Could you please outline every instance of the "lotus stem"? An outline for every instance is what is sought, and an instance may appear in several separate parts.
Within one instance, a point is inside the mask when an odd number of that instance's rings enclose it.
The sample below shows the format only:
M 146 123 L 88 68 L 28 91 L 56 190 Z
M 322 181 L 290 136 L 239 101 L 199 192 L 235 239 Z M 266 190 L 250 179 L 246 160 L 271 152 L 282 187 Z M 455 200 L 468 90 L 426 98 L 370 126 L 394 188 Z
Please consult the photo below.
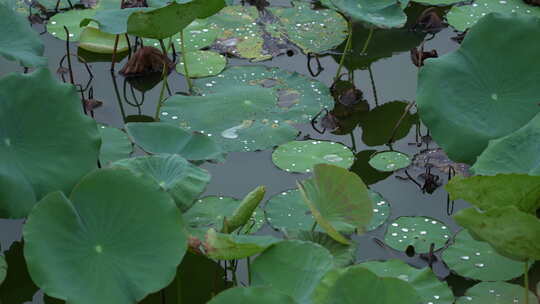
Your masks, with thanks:
M 354 132 L 355 129 L 353 129 L 350 134 L 352 146 L 352 151 L 355 152 L 357 151 L 356 141 L 355 137 Z
M 373 74 L 371 67 L 370 65 L 368 68 L 368 70 L 369 74 L 374 98 L 375 104 L 377 107 L 378 105 L 378 96 L 374 79 Z
M 336 75 L 334 79 L 335 81 L 338 80 L 341 74 L 341 71 L 343 67 L 345 59 L 348 53 L 349 53 L 352 46 L 352 43 L 353 29 L 351 21 L 347 19 L 348 29 L 348 36 L 343 54 L 342 54 L 338 68 L 336 72 Z
M 64 25 L 64 29 L 66 33 L 66 51 L 68 63 L 68 67 L 70 78 L 70 82 L 73 86 L 74 84 L 74 78 L 73 74 L 72 67 L 70 52 L 70 44 L 69 46 L 70 40 L 69 31 L 67 27 L 65 26 Z
M 528 273 L 529 269 L 528 260 L 526 260 L 524 264 L 524 297 L 525 295 L 524 302 L 525 304 L 529 304 L 529 278 Z
M 117 34 L 115 38 L 115 41 L 113 50 L 111 66 L 111 71 L 113 71 L 115 70 L 116 56 L 119 40 L 119 35 Z
M 248 285 L 251 285 L 252 280 L 251 275 L 251 267 L 250 263 L 251 265 L 250 257 L 248 257 L 247 256 L 246 261 L 248 276 Z
M 192 83 L 189 74 L 187 59 L 186 52 L 184 36 L 183 30 L 180 31 L 181 46 L 182 58 L 184 70 L 184 74 L 188 88 L 188 92 L 191 96 L 192 90 Z
M 160 94 L 156 108 L 155 116 L 154 119 L 155 121 L 159 121 L 159 115 L 161 107 L 163 103 L 165 89 L 168 85 L 167 80 L 168 82 L 168 66 L 166 62 L 164 62 L 163 66 L 162 82 L 162 86 L 160 92 Z

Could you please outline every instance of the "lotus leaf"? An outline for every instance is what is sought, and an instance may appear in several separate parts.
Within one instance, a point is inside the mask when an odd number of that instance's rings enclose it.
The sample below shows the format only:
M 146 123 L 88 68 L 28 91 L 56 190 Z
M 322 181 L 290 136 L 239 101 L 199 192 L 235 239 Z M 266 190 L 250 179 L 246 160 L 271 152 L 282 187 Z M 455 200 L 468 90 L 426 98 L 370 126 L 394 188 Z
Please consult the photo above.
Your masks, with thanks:
M 132 145 L 128 137 L 124 132 L 119 129 L 114 128 L 101 125 L 99 129 L 101 136 L 102 143 L 99 154 L 99 159 L 102 165 L 107 165 L 112 162 L 128 157 L 133 151 Z
M 181 211 L 185 212 L 193 205 L 198 197 L 205 189 L 211 178 L 210 174 L 205 170 L 197 167 L 178 155 L 158 154 L 160 155 L 146 156 L 126 159 L 114 162 L 111 166 L 120 166 L 131 170 L 137 174 L 142 174 L 158 183 L 160 187 L 169 193 Z
M 9 250 L 4 252 L 6 262 L 8 266 L 8 270 L 3 283 L 0 283 L 0 303 L 24 303 L 32 301 L 34 294 L 40 289 L 35 285 L 30 276 L 27 269 L 27 263 L 24 258 L 23 251 L 23 242 L 13 242 Z
M 442 255 L 443 260 L 448 267 L 457 274 L 467 278 L 482 281 L 507 281 L 522 275 L 523 273 L 523 263 L 515 261 L 500 255 L 487 243 L 474 240 L 466 230 L 462 230 L 454 237 L 454 243 L 445 250 Z
M 362 302 L 373 304 L 391 304 L 395 303 L 410 304 L 422 303 L 422 299 L 416 290 L 407 282 L 398 278 L 388 277 L 379 277 L 369 270 L 359 266 L 355 266 L 347 269 L 341 273 L 337 272 L 333 272 L 333 277 L 326 282 L 327 286 L 313 299 L 313 304 L 349 304 Z
M 187 3 L 178 3 L 174 2 L 164 7 L 148 11 L 138 11 L 134 12 L 129 16 L 127 24 L 127 31 L 129 34 L 147 38 L 158 39 L 164 39 L 172 36 L 185 28 L 196 19 L 201 19 L 209 17 L 220 11 L 225 5 L 224 0 L 194 0 Z
M 406 24 L 407 16 L 404 12 L 401 3 L 397 0 L 381 0 L 377 1 L 365 0 L 331 0 L 331 3 L 339 10 L 352 18 L 353 20 L 362 22 L 368 24 L 369 26 L 381 28 L 398 28 L 402 27 Z
M 540 58 L 530 58 L 529 54 L 540 51 L 540 41 L 529 41 L 526 37 L 540 35 L 540 19 L 525 17 L 514 17 L 497 14 L 490 14 L 481 20 L 470 30 L 457 51 L 438 58 L 427 60 L 424 67 L 420 70 L 417 94 L 417 102 L 421 119 L 431 131 L 432 137 L 445 151 L 452 160 L 460 162 L 473 163 L 478 155 L 486 148 L 488 141 L 510 134 L 527 123 L 540 111 L 536 101 L 540 99 L 540 88 L 534 80 L 538 77 L 540 69 Z M 506 59 L 501 61 L 503 55 Z
M 490 141 L 486 149 L 480 155 L 475 163 L 471 168 L 474 173 L 482 175 L 494 175 L 500 173 L 520 173 L 532 175 L 540 175 L 540 157 L 537 152 L 540 150 L 540 141 L 538 141 L 540 134 L 540 113 L 529 122 L 521 128 L 503 137 L 496 139 Z
M 336 267 L 345 267 L 351 265 L 355 261 L 357 250 L 355 244 L 350 245 L 346 245 L 336 241 L 327 234 L 322 232 L 314 231 L 295 231 L 292 235 L 295 239 L 312 242 L 320 245 L 327 249 L 331 253 L 334 258 L 334 263 Z
M 242 235 L 217 233 L 212 227 L 207 232 L 204 246 L 206 250 L 206 255 L 211 258 L 217 260 L 236 260 L 249 257 L 261 253 L 270 246 L 281 241 L 282 240 L 271 236 L 264 236 Z
M 152 10 L 148 8 L 127 8 L 125 9 L 111 9 L 96 11 L 95 15 L 90 15 L 80 20 L 80 26 L 84 27 L 85 26 L 89 25 L 92 21 L 98 24 L 100 31 L 111 34 L 123 34 L 127 33 L 128 29 L 127 22 L 132 13 L 137 12 L 146 12 Z
M 63 26 L 67 27 L 69 34 L 69 39 L 71 42 L 78 41 L 80 36 L 84 29 L 84 27 L 80 27 L 81 21 L 88 18 L 92 18 L 96 14 L 96 10 L 92 9 L 85 9 L 81 10 L 72 10 L 57 14 L 52 17 L 48 20 L 47 27 L 47 31 L 53 36 L 59 39 L 63 40 L 67 40 L 67 35 Z
M 369 193 L 372 204 L 373 210 L 373 216 L 371 221 L 368 227 L 367 226 L 367 231 L 375 230 L 385 222 L 389 218 L 390 214 L 390 205 L 381 195 L 381 194 L 374 191 L 370 189 Z
M 288 172 L 299 172 L 297 173 L 311 172 L 314 165 L 322 163 L 332 164 L 340 167 L 349 168 L 352 164 L 354 160 L 354 155 L 349 148 L 341 144 L 334 142 L 310 140 L 304 141 L 293 141 L 279 146 L 272 154 L 272 160 L 277 167 Z
M 378 152 L 372 155 L 368 161 L 369 165 L 376 169 L 380 171 L 386 172 L 390 172 L 405 168 L 411 164 L 411 160 L 409 156 L 403 153 L 394 151 L 384 151 L 382 152 Z
M 44 46 L 37 33 L 29 26 L 27 21 L 21 16 L 17 14 L 10 8 L 4 4 L 0 2 L 0 28 L 2 28 L 3 33 L 0 37 L 0 55 L 1 55 L 10 60 L 19 62 L 22 66 L 29 67 L 34 67 L 45 66 L 47 63 L 47 59 L 43 57 L 44 51 Z
M 394 259 L 383 262 L 375 261 L 370 261 L 359 264 L 358 267 L 366 268 L 381 278 L 387 277 L 400 279 L 411 284 L 423 301 L 422 303 L 443 304 L 452 304 L 454 301 L 454 297 L 452 292 L 447 283 L 441 282 L 429 267 L 418 269 L 411 266 L 400 260 Z
M 363 180 L 366 185 L 371 185 L 383 180 L 393 174 L 392 170 L 389 172 L 379 171 L 372 167 L 369 163 L 370 157 L 378 151 L 376 150 L 365 150 L 360 152 L 355 155 L 355 161 L 351 168 L 351 171 L 356 173 Z
M 184 215 L 189 227 L 194 228 L 213 228 L 219 231 L 223 230 L 223 226 L 225 218 L 230 218 L 241 205 L 242 201 L 230 197 L 216 196 L 208 196 L 197 201 Z M 253 212 L 249 221 L 240 231 L 244 233 L 254 232 L 260 229 L 264 223 L 264 218 L 263 211 L 257 209 Z
M 227 59 L 220 54 L 212 51 L 200 51 L 192 51 L 186 52 L 185 56 L 188 63 L 188 68 L 189 76 L 193 78 L 198 78 L 212 76 L 220 74 L 223 70 L 227 64 Z M 182 59 L 176 67 L 177 71 L 182 74 L 184 74 L 184 63 Z
M 510 303 L 521 304 L 525 303 L 523 287 L 505 282 L 482 282 L 475 285 L 466 291 L 465 296 L 458 298 L 456 304 L 483 304 L 487 303 L 494 304 L 503 304 Z M 538 300 L 533 293 L 529 291 L 529 299 L 528 303 L 534 303 Z
M 540 259 L 540 244 L 538 241 L 540 238 L 540 222 L 535 215 L 528 214 L 521 211 L 515 206 L 504 206 L 506 207 L 491 208 L 484 212 L 480 212 L 474 208 L 469 208 L 461 210 L 453 216 L 458 224 L 468 229 L 472 236 L 480 240 L 488 242 L 501 254 L 510 258 L 524 261 L 531 259 L 535 260 Z
M 252 286 L 269 286 L 292 297 L 295 300 L 300 303 L 308 301 L 310 295 L 326 272 L 333 267 L 333 259 L 331 254 L 323 247 L 314 243 L 295 240 L 291 240 L 278 243 L 270 247 L 255 259 L 251 266 Z
M 447 5 L 454 4 L 462 1 L 459 0 L 411 0 L 418 3 L 433 5 Z
M 449 193 L 452 200 L 463 199 L 481 209 L 486 210 L 493 208 L 514 205 L 523 212 L 534 213 L 540 206 L 540 177 L 520 174 L 499 174 L 495 176 L 475 176 L 466 178 L 459 176 L 453 177 L 445 187 Z
M 76 186 L 68 199 L 62 192 L 52 192 L 41 200 L 31 212 L 22 232 L 25 240 L 24 252 L 33 281 L 48 295 L 74 303 L 135 303 L 150 293 L 157 291 L 166 286 L 172 281 L 187 248 L 187 240 L 181 214 L 170 196 L 163 191 L 154 181 L 142 178 L 124 169 L 102 169 L 89 174 Z
M 409 246 L 413 247 L 416 253 L 426 253 L 430 251 L 431 244 L 434 244 L 434 251 L 444 246 L 450 237 L 450 232 L 447 226 L 437 220 L 420 216 L 402 216 L 395 220 L 392 224 L 388 226 L 385 236 L 385 243 L 389 246 L 400 251 L 405 251 Z
M 313 227 L 315 221 L 308 206 L 304 203 L 301 195 L 298 189 L 291 189 L 275 195 L 266 203 L 265 208 L 266 217 L 268 222 L 274 229 L 278 229 L 284 233 L 289 234 L 294 231 L 309 230 Z M 321 230 L 318 226 L 316 229 Z M 353 232 L 349 230 L 348 232 Z
M 458 6 L 453 6 L 446 16 L 448 23 L 458 30 L 460 31 L 464 31 L 473 26 L 483 17 L 490 13 L 512 14 L 516 16 L 533 16 L 540 17 L 540 8 L 534 6 L 528 5 L 521 0 L 505 0 L 501 1 L 481 0 L 475 0 L 474 2 L 468 5 Z
M 201 134 L 190 132 L 178 127 L 163 123 L 155 122 L 157 123 L 130 123 L 126 124 L 127 133 L 132 137 L 134 142 L 144 150 L 150 153 L 154 153 L 177 154 L 189 160 L 223 160 L 223 150 L 209 137 Z M 161 116 L 167 116 L 168 112 L 163 112 Z M 172 116 L 173 119 L 177 116 Z
M 217 304 L 244 303 L 273 304 L 279 303 L 282 304 L 296 304 L 297 302 L 291 297 L 272 288 L 266 287 L 235 287 L 222 292 L 212 299 L 208 304 Z
M 54 79 L 46 69 L 40 69 L 29 74 L 10 74 L 0 79 L 0 131 L 0 171 L 0 217 L 17 218 L 25 217 L 36 202 L 50 192 L 60 190 L 69 193 L 74 185 L 87 173 L 97 167 L 100 138 L 95 121 L 81 113 L 81 101 L 72 85 L 61 84 Z M 54 144 L 50 143 L 54 138 Z
M 85 50 L 96 53 L 105 54 L 114 54 L 116 35 L 110 34 L 93 27 L 86 27 L 82 32 L 79 37 L 79 47 Z M 116 50 L 117 53 L 125 52 L 129 50 L 128 42 L 125 36 L 121 36 L 117 45 Z
M 369 195 L 367 187 L 357 175 L 343 168 L 337 166 L 325 164 L 319 164 L 314 167 L 313 178 L 305 180 L 298 184 L 299 189 L 305 202 L 309 207 L 318 224 L 335 240 L 348 245 L 351 242 L 341 235 L 338 231 L 343 230 L 357 230 L 358 233 L 363 233 L 372 220 L 373 209 L 371 199 Z
M 214 42 L 219 34 L 222 30 L 214 27 L 209 23 L 208 19 L 196 19 L 189 25 L 183 29 L 183 33 L 185 41 L 185 51 L 196 51 L 211 46 Z M 179 33 L 171 37 L 174 48 L 174 50 L 182 50 L 182 42 Z M 159 41 L 154 39 L 143 39 L 144 45 L 151 45 L 155 47 L 160 47 Z M 173 48 L 171 47 L 167 50 L 172 53 Z

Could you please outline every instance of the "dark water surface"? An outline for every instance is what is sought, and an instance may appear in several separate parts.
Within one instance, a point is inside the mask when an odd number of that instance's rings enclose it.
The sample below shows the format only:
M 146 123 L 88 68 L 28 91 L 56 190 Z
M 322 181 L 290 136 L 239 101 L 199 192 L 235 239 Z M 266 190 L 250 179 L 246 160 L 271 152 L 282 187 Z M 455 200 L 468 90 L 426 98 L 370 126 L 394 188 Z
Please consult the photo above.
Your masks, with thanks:
M 396 175 L 403 176 L 402 171 L 396 173 L 372 185 L 371 188 L 381 193 L 392 206 L 390 219 L 383 225 L 374 231 L 354 238 L 359 243 L 358 260 L 400 258 L 418 267 L 424 267 L 428 263 L 416 257 L 410 258 L 404 254 L 379 246 L 373 238 L 383 239 L 387 224 L 395 218 L 405 215 L 419 215 L 433 217 L 443 222 L 454 232 L 460 229 L 447 213 L 447 194 L 441 186 L 433 194 L 423 193 L 413 182 L 396 178 Z M 267 189 L 267 199 L 276 194 L 295 187 L 296 180 L 305 178 L 309 175 L 291 174 L 277 169 L 273 164 L 271 158 L 271 151 L 260 152 L 230 153 L 225 163 L 202 165 L 212 173 L 212 181 L 206 191 L 206 195 L 222 195 L 240 198 L 258 185 L 265 185 Z M 379 104 L 397 100 L 410 102 L 414 101 L 417 81 L 417 67 L 412 64 L 409 53 L 405 52 L 378 61 L 371 65 L 371 72 L 376 89 Z M 103 106 L 95 111 L 95 120 L 117 127 L 123 127 L 122 111 L 118 104 L 113 85 L 114 80 L 109 70 L 110 63 L 92 63 L 91 67 L 94 77 L 91 83 L 94 93 L 94 98 L 104 102 Z M 313 130 L 310 125 L 299 126 L 302 133 L 299 138 L 309 135 L 311 138 L 333 140 L 353 148 L 353 136 L 357 153 L 366 150 L 386 150 L 387 146 L 371 147 L 362 143 L 362 129 L 356 128 L 351 135 L 338 136 L 327 132 L 321 135 Z M 295 55 L 291 57 L 284 55 L 262 63 L 258 63 L 308 75 L 307 57 L 295 49 Z M 0 220 L 0 244 L 3 250 L 7 250 L 12 243 L 21 239 L 22 221 Z M 46 34 L 41 36 L 46 46 L 45 54 L 49 59 L 50 71 L 56 71 L 61 58 L 65 53 L 65 42 Z M 139 108 L 123 102 L 125 115 L 143 114 L 153 116 L 161 85 L 157 85 L 145 94 L 145 102 Z M 426 50 L 436 49 L 440 56 L 457 48 L 458 44 L 449 39 L 456 34 L 449 28 L 437 34 L 435 38 L 426 43 Z M 362 92 L 372 108 L 376 106 L 369 70 L 356 70 L 354 74 L 355 84 Z M 327 55 L 320 58 L 324 71 L 316 78 L 330 87 L 338 65 L 332 55 Z M 413 126 L 408 136 L 393 145 L 394 149 L 413 155 L 426 148 L 426 144 L 419 147 L 408 143 L 415 143 L 415 127 Z M 449 276 L 448 281 L 455 290 L 457 296 L 463 293 L 463 289 L 475 283 L 456 276 Z M 169 84 L 174 92 L 186 91 L 185 82 L 182 76 L 173 71 L 169 77 Z M 0 58 L 0 76 L 13 72 L 23 72 L 18 65 Z M 75 82 L 86 85 L 88 77 L 81 63 L 75 63 Z M 443 263 L 439 262 L 434 265 L 435 272 L 441 277 L 447 277 L 449 273 Z M 251 64 L 243 60 L 229 58 L 229 65 Z M 122 95 L 124 78 L 117 74 L 116 81 Z M 466 207 L 466 203 L 457 201 L 454 211 Z M 540 276 L 538 267 L 531 274 L 536 282 Z M 41 303 L 40 295 L 36 295 L 34 303 Z M 134 100 L 128 86 L 128 99 Z M 122 67 L 126 60 L 117 65 L 117 71 Z M 439 174 L 442 181 L 446 180 L 445 174 Z M 383 41 L 390 47 L 394 41 Z M 420 173 L 413 170 L 411 174 L 415 177 Z M 135 95 L 140 99 L 141 93 L 135 90 Z M 36 30 L 43 31 L 42 26 L 35 26 Z M 394 125 L 397 121 L 391 120 L 387 124 Z M 71 52 L 77 52 L 73 44 Z M 352 56 L 356 56 L 360 50 L 356 50 Z M 422 135 L 427 131 L 422 127 Z M 284 3 L 288 1 L 272 1 Z

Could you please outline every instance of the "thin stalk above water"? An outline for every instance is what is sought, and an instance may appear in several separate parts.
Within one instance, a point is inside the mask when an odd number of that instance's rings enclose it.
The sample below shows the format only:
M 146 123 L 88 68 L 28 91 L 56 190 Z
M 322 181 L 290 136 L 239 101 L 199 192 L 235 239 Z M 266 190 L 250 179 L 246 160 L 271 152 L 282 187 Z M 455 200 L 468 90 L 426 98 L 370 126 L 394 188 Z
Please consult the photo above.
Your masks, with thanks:
M 186 52 L 184 36 L 183 30 L 180 31 L 181 47 L 182 58 L 184 70 L 184 76 L 186 80 L 188 88 L 188 92 L 191 96 L 192 90 L 192 85 L 191 80 L 189 74 Z
M 350 20 L 347 20 L 348 28 L 348 35 L 344 51 L 341 57 L 340 62 L 338 68 L 336 72 L 335 80 L 339 79 L 344 63 L 344 61 L 352 46 L 352 42 L 353 30 L 352 24 Z

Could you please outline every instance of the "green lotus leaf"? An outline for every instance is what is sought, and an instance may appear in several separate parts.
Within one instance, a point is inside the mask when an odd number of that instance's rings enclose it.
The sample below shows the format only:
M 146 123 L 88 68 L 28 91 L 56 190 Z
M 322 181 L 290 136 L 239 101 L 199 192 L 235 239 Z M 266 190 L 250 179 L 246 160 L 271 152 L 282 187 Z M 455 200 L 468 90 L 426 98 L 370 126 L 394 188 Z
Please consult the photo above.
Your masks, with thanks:
M 456 304 L 483 304 L 487 303 L 498 304 L 512 303 L 521 304 L 525 303 L 523 287 L 505 282 L 481 282 L 468 289 L 463 297 L 458 298 Z M 531 292 L 529 290 L 528 295 L 529 299 L 528 303 L 534 303 L 538 301 L 536 296 Z
M 17 218 L 25 217 L 36 202 L 50 192 L 60 190 L 69 193 L 74 185 L 86 174 L 97 167 L 98 154 L 100 143 L 100 136 L 94 120 L 82 114 L 80 98 L 71 85 L 61 84 L 51 76 L 48 70 L 40 69 L 29 74 L 10 74 L 0 79 L 0 131 L 0 171 L 0 217 Z
M 404 12 L 402 6 L 398 0 L 381 0 L 377 1 L 365 0 L 331 0 L 331 3 L 339 10 L 352 18 L 353 20 L 362 22 L 374 27 L 381 28 L 399 28 L 404 26 L 407 20 L 407 16 Z
M 0 0 L 0 3 L 7 7 L 16 13 L 22 16 L 28 16 L 29 14 L 29 8 L 28 4 L 23 1 L 19 0 Z
M 343 237 L 338 231 L 348 229 L 357 230 L 358 233 L 363 233 L 372 220 L 373 209 L 371 200 L 367 188 L 360 178 L 355 174 L 343 168 L 337 166 L 325 164 L 319 164 L 314 167 L 313 178 L 305 180 L 298 184 L 299 189 L 305 202 L 309 207 L 318 224 L 335 240 L 348 245 L 350 241 Z
M 354 159 L 354 155 L 349 148 L 341 144 L 334 142 L 314 140 L 306 140 L 304 141 L 293 141 L 279 146 L 272 154 L 272 161 L 277 167 L 285 171 L 302 173 L 311 171 L 314 165 L 322 163 L 331 164 L 345 168 L 349 168 L 353 163 Z
M 0 37 L 0 55 L 10 60 L 16 61 L 25 67 L 38 67 L 47 65 L 47 59 L 43 57 L 44 51 L 44 47 L 43 43 L 36 32 L 30 27 L 27 21 L 21 16 L 17 14 L 9 7 L 0 2 L 0 26 L 3 30 L 3 33 Z
M 189 75 L 189 76 L 193 78 L 199 78 L 203 77 L 214 76 L 220 74 L 227 65 L 227 59 L 222 55 L 218 53 L 211 51 L 200 51 L 196 50 L 194 51 L 190 51 L 185 53 Z M 184 74 L 184 62 L 182 59 L 176 67 L 176 69 L 179 73 Z
M 69 40 L 72 42 L 78 41 L 80 36 L 84 29 L 84 27 L 80 27 L 81 21 L 88 18 L 92 18 L 96 14 L 96 10 L 92 9 L 85 9 L 81 10 L 70 10 L 65 12 L 59 13 L 55 15 L 48 20 L 46 28 L 49 33 L 53 36 L 59 39 L 63 40 L 67 40 L 67 35 L 63 26 L 67 27 L 69 34 Z
M 116 35 L 110 34 L 93 27 L 86 27 L 82 32 L 79 37 L 79 47 L 85 50 L 96 53 L 103 54 L 113 54 L 115 45 Z M 118 44 L 116 50 L 117 53 L 125 52 L 129 50 L 128 42 L 125 36 L 120 36 Z
M 540 135 L 540 114 L 537 114 L 534 118 L 518 130 L 503 137 L 496 139 L 490 141 L 487 147 L 480 155 L 475 163 L 471 168 L 474 173 L 482 175 L 494 175 L 500 173 L 520 173 L 532 175 L 540 175 L 540 156 L 537 154 L 540 149 L 540 142 L 537 140 Z
M 231 232 L 247 224 L 260 204 L 264 197 L 267 189 L 263 186 L 259 186 L 246 195 L 239 205 L 237 209 L 235 209 L 232 215 L 226 219 L 223 229 L 225 233 Z
M 410 105 L 408 102 L 396 101 L 383 104 L 362 115 L 358 125 L 362 128 L 362 141 L 369 146 L 377 146 L 386 144 L 392 137 L 396 141 L 405 137 L 409 134 L 411 127 L 418 123 L 418 114 L 412 114 L 410 111 L 404 112 Z M 405 114 L 394 134 L 394 128 L 405 112 Z
M 405 281 L 397 278 L 389 277 L 382 277 L 378 276 L 369 270 L 359 266 L 353 266 L 340 273 L 336 271 L 331 278 L 326 282 L 327 286 L 324 290 L 319 290 L 319 293 L 313 299 L 313 304 L 349 304 L 363 302 L 373 304 L 391 304 L 395 303 L 410 304 L 422 303 L 422 299 L 417 291 L 412 285 Z
M 389 218 L 390 214 L 390 206 L 389 202 L 384 199 L 381 194 L 370 189 L 369 193 L 372 204 L 373 210 L 373 216 L 371 221 L 368 227 L 367 226 L 367 231 L 371 231 L 376 229 L 384 223 Z
M 475 176 L 466 178 L 459 176 L 452 178 L 445 188 L 449 193 L 452 200 L 463 199 L 481 209 L 486 210 L 493 208 L 514 205 L 523 212 L 534 213 L 540 206 L 540 177 L 521 174 L 499 174 L 495 176 Z
M 185 28 L 196 19 L 201 19 L 209 17 L 220 11 L 225 5 L 224 0 L 194 0 L 187 3 L 178 3 L 174 2 L 166 6 L 149 11 L 140 11 L 134 12 L 129 16 L 127 24 L 127 31 L 129 34 L 147 38 L 158 39 L 164 39 L 172 36 Z
M 293 1 L 293 8 L 271 8 L 270 11 L 275 17 L 279 18 L 281 26 L 277 27 L 270 24 L 267 25 L 267 29 L 271 34 L 278 35 L 285 37 L 301 49 L 305 54 L 312 53 L 319 54 L 334 48 L 344 41 L 348 36 L 347 21 L 340 14 L 333 10 L 313 10 L 308 3 L 300 1 Z
M 41 200 L 31 212 L 24 226 L 23 233 L 25 241 L 24 252 L 32 280 L 47 294 L 53 297 L 76 303 L 135 303 L 150 293 L 157 291 L 166 286 L 172 281 L 187 248 L 187 239 L 181 214 L 171 198 L 153 181 L 137 176 L 125 169 L 102 169 L 87 175 L 75 188 L 68 199 L 62 192 L 52 192 Z M 156 256 L 160 259 L 148 259 Z
M 536 18 L 506 16 L 498 14 L 490 14 L 478 22 L 469 32 L 458 50 L 436 59 L 429 59 L 420 71 L 417 95 L 417 102 L 421 119 L 431 131 L 432 137 L 445 151 L 452 160 L 472 164 L 478 155 L 487 147 L 488 141 L 510 134 L 530 121 L 540 110 L 536 102 L 540 99 L 540 88 L 534 80 L 540 67 L 540 58 L 530 59 L 530 52 L 540 52 L 540 41 L 527 41 L 523 35 L 540 35 L 540 20 Z M 506 56 L 506 60 L 500 61 L 501 56 Z M 510 57 L 505 55 L 512 53 Z
M 375 154 L 378 150 L 365 150 L 360 152 L 355 155 L 355 161 L 351 168 L 351 171 L 356 173 L 367 185 L 371 185 L 383 180 L 387 178 L 394 173 L 392 171 L 388 172 L 380 171 L 372 167 L 369 163 L 370 157 Z
M 183 29 L 183 33 L 185 41 L 185 51 L 196 51 L 211 46 L 215 41 L 218 35 L 221 33 L 222 29 L 214 28 L 210 23 L 208 18 L 206 19 L 196 19 L 189 25 Z M 179 33 L 171 37 L 174 48 L 168 48 L 168 52 L 177 51 L 182 49 L 182 42 Z M 145 45 L 152 45 L 155 47 L 160 47 L 160 44 L 158 40 L 145 38 L 143 41 Z M 165 45 L 168 46 L 168 41 Z
M 112 162 L 129 157 L 129 155 L 133 152 L 133 148 L 131 143 L 128 137 L 124 132 L 119 129 L 105 126 L 101 125 L 99 129 L 101 136 L 102 144 L 100 148 L 99 159 L 102 165 L 107 165 Z
M 213 228 L 218 231 L 222 231 L 224 227 L 224 222 L 225 218 L 229 218 L 242 206 L 242 201 L 231 197 L 215 196 L 208 196 L 199 200 L 184 214 L 187 224 L 190 228 L 205 228 L 205 232 L 209 228 Z M 255 232 L 263 226 L 264 222 L 263 210 L 256 209 L 252 214 L 249 220 L 243 228 L 239 229 L 240 232 L 245 233 Z M 228 231 L 232 233 L 234 231 Z
M 224 159 L 222 150 L 213 139 L 207 136 L 187 131 L 181 128 L 164 123 L 156 122 L 154 123 L 130 123 L 126 124 L 126 130 L 136 144 L 148 153 L 154 153 L 177 154 L 189 160 L 216 160 L 220 161 Z M 165 112 L 161 114 L 166 116 L 164 113 L 169 113 Z
M 316 287 L 311 296 L 312 303 L 328 303 L 328 298 L 329 290 L 333 287 L 338 278 L 352 268 L 348 267 L 346 268 L 333 268 L 327 272 L 319 282 Z
M 297 302 L 289 296 L 269 287 L 235 287 L 222 292 L 212 299 L 208 304 L 219 304 L 242 303 L 274 304 L 278 303 L 283 304 L 296 304 Z
M 116 8 L 118 9 L 112 9 L 102 10 L 96 11 L 95 15 L 91 15 L 80 20 L 79 26 L 83 27 L 88 26 L 92 21 L 98 24 L 100 31 L 111 34 L 123 34 L 127 33 L 128 29 L 127 22 L 132 13 L 137 12 L 145 12 L 150 11 L 153 9 L 145 8 L 128 8 L 122 9 Z
M 334 265 L 337 267 L 345 267 L 350 265 L 354 263 L 356 256 L 357 250 L 356 245 L 346 245 L 336 241 L 327 234 L 322 232 L 316 231 L 295 231 L 292 233 L 292 237 L 299 240 L 312 242 L 320 245 L 327 249 L 332 255 L 334 259 Z
M 375 153 L 371 156 L 368 162 L 370 166 L 380 171 L 386 172 L 390 172 L 394 171 L 408 167 L 411 163 L 410 157 L 406 154 L 400 152 L 394 151 L 384 151 Z
M 540 238 L 540 222 L 535 215 L 528 214 L 521 211 L 515 206 L 504 206 L 506 207 L 491 208 L 484 212 L 480 212 L 474 208 L 468 208 L 461 210 L 453 216 L 456 222 L 467 229 L 474 238 L 487 242 L 501 254 L 510 258 L 523 261 L 532 259 L 536 260 L 540 259 L 540 244 L 538 241 Z
M 291 240 L 278 243 L 267 249 L 252 262 L 251 266 L 252 286 L 269 286 L 290 296 L 299 303 L 303 303 L 309 300 L 310 295 L 324 274 L 333 267 L 333 259 L 331 254 L 323 247 L 314 243 L 295 240 Z
M 411 0 L 417 3 L 419 3 L 431 5 L 435 5 L 444 6 L 454 4 L 463 1 L 457 0 Z
M 453 244 L 443 251 L 442 256 L 444 262 L 451 270 L 461 276 L 481 281 L 507 281 L 522 275 L 524 267 L 523 263 L 515 261 L 500 255 L 487 243 L 478 241 L 472 238 L 466 230 L 462 230 L 455 236 Z
M 479 0 L 475 0 L 473 4 L 458 6 L 453 6 L 446 16 L 448 23 L 456 29 L 460 31 L 464 31 L 473 26 L 483 17 L 488 14 L 491 13 L 511 14 L 515 16 L 529 16 L 540 17 L 540 8 L 531 5 L 527 5 L 523 0 L 507 0 L 501 1 Z
M 384 277 L 397 278 L 409 283 L 417 292 L 422 299 L 422 303 L 445 304 L 454 304 L 454 296 L 450 288 L 447 283 L 440 281 L 429 267 L 418 269 L 411 266 L 400 260 L 393 259 L 384 262 L 374 261 L 370 261 L 359 264 L 357 267 L 362 267 L 369 270 L 378 276 L 384 278 Z
M 419 216 L 403 216 L 396 219 L 392 224 L 388 226 L 385 236 L 385 243 L 389 246 L 400 251 L 404 251 L 410 246 L 414 247 L 415 253 L 426 253 L 430 251 L 431 244 L 434 244 L 434 251 L 444 246 L 450 238 L 450 230 L 441 222 L 431 218 Z
M 185 159 L 177 155 L 160 154 L 158 155 L 146 156 L 126 159 L 114 162 L 110 166 L 120 166 L 131 170 L 135 173 L 144 175 L 152 179 L 159 184 L 161 188 L 168 192 L 174 200 L 177 206 L 184 212 L 191 207 L 199 196 L 205 189 L 210 180 L 211 176 L 207 171 L 192 164 Z
M 207 232 L 204 244 L 206 251 L 206 255 L 211 258 L 217 260 L 236 260 L 246 258 L 261 253 L 270 246 L 283 240 L 270 236 L 265 236 L 243 235 L 217 233 L 215 229 L 211 228 Z
M 23 253 L 23 242 L 13 242 L 10 247 L 9 250 L 4 252 L 6 262 L 8 266 L 8 270 L 3 283 L 0 283 L 0 303 L 16 303 L 14 304 L 31 302 L 35 293 L 40 289 L 35 285 L 30 276 L 27 269 L 27 265 Z

